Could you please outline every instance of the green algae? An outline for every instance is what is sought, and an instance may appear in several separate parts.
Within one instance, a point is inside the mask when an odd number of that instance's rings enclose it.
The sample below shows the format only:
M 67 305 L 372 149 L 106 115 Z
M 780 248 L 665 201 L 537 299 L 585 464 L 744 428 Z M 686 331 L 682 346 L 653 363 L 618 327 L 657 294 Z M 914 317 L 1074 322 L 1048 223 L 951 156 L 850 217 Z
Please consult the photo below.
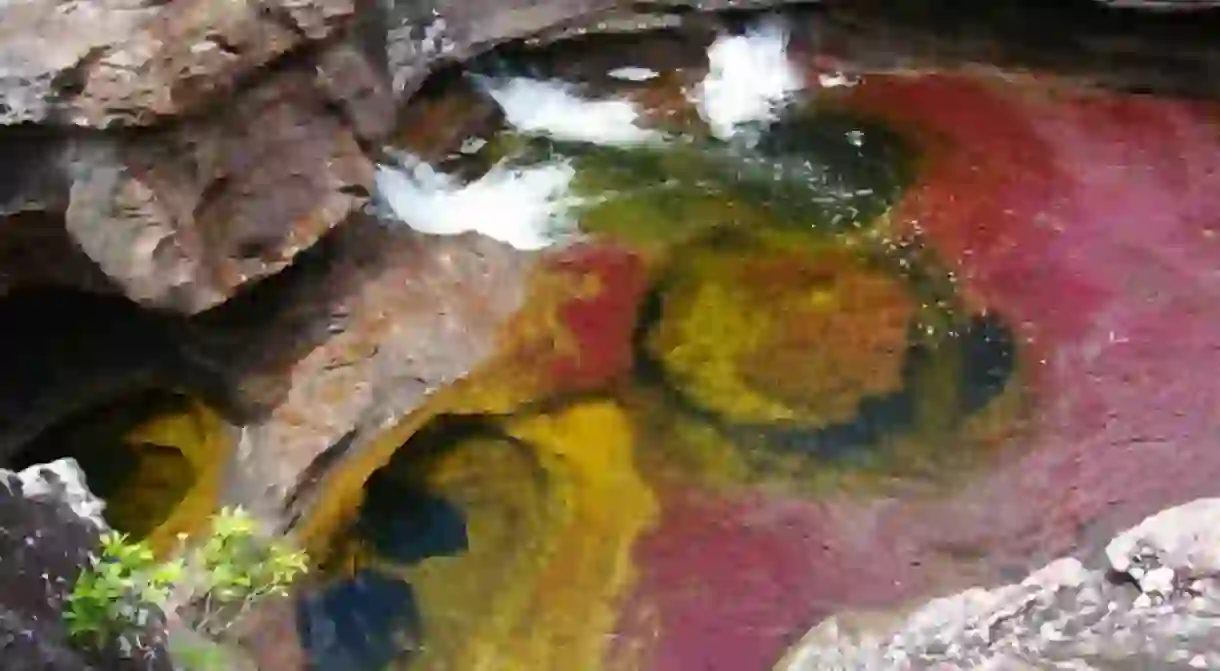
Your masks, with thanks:
M 920 158 L 902 135 L 878 121 L 827 105 L 813 105 L 777 122 L 753 144 L 726 143 L 694 133 L 669 135 L 665 141 L 637 146 L 604 146 L 503 133 L 492 141 L 498 159 L 522 166 L 560 158 L 574 166 L 575 215 L 583 233 L 626 246 L 647 258 L 654 286 L 639 319 L 637 350 L 641 373 L 635 384 L 651 389 L 662 415 L 685 418 L 666 451 L 695 472 L 730 474 L 738 481 L 800 472 L 806 482 L 838 482 L 854 473 L 885 473 L 902 451 L 914 472 L 937 460 L 922 446 L 948 442 L 974 412 L 1000 394 L 1015 368 L 1010 338 L 1003 333 L 987 351 L 997 373 L 973 390 L 965 370 L 978 364 L 977 348 L 964 342 L 977 336 L 979 318 L 960 302 L 951 276 L 915 236 L 896 233 L 885 214 L 913 180 Z
M 829 234 L 868 231 L 896 200 L 913 177 L 917 156 L 903 137 L 878 122 L 833 110 L 810 109 L 776 123 L 754 146 L 685 134 L 674 134 L 659 142 L 630 146 L 607 146 L 503 132 L 491 138 L 481 153 L 489 161 L 520 167 L 565 159 L 574 166 L 573 212 L 583 232 L 653 251 L 687 240 L 701 232 L 722 227 L 743 227 L 751 229 L 786 228 Z

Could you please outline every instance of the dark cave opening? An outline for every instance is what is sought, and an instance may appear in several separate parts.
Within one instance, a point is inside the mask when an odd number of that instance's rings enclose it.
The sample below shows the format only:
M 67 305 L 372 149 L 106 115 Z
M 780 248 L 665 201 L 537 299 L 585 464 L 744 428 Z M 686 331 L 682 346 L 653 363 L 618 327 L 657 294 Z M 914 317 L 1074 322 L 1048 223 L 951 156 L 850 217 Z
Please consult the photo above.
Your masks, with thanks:
M 11 468 L 22 468 L 63 458 L 74 458 L 85 473 L 90 491 L 107 502 L 104 517 L 112 527 L 135 538 L 144 538 L 166 521 L 198 479 L 199 474 L 179 446 L 160 444 L 141 434 L 141 428 L 158 417 L 188 411 L 190 398 L 155 389 L 115 399 L 73 414 L 52 426 L 18 450 L 10 460 Z

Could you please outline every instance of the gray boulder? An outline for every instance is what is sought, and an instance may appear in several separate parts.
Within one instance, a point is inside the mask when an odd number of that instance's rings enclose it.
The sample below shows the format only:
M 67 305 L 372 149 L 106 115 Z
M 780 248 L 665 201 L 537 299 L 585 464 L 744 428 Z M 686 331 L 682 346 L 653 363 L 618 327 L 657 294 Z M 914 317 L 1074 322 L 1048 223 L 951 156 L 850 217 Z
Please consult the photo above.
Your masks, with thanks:
M 171 669 L 165 649 L 155 643 L 125 659 L 115 651 L 92 654 L 70 644 L 62 616 L 64 604 L 82 567 L 86 566 L 107 526 L 101 515 L 105 504 L 90 492 L 74 459 L 62 459 L 51 463 L 32 466 L 19 472 L 0 469 L 0 660 L 5 671 L 81 671 L 100 669 L 119 671 L 153 670 L 160 671 Z M 142 640 L 157 641 L 156 631 Z
M 775 669 L 781 671 L 980 669 L 1010 670 L 1047 669 L 1114 671 L 1220 669 L 1220 499 L 1202 499 L 1159 513 L 1114 538 L 1106 547 L 1106 565 L 1091 570 L 1075 558 L 1058 559 L 1018 583 L 990 589 L 976 588 L 929 602 L 903 615 L 849 614 L 830 618 L 813 629 Z

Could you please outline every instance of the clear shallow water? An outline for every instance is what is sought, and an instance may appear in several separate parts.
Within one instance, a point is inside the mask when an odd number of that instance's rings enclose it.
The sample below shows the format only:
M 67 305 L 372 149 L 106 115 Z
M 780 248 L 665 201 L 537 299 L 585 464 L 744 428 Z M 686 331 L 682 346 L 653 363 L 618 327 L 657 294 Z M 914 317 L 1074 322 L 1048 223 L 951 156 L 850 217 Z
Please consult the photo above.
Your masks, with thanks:
M 524 249 L 546 249 L 534 305 L 514 327 L 528 343 L 510 367 L 523 375 L 489 376 L 483 386 L 510 385 L 519 401 L 510 413 L 439 416 L 423 426 L 364 486 L 364 502 L 326 563 L 335 582 L 301 611 L 304 633 L 317 660 L 364 658 L 369 669 L 384 664 L 423 669 L 678 668 L 649 661 L 658 637 L 681 641 L 683 622 L 649 620 L 704 588 L 664 606 L 641 587 L 671 569 L 671 560 L 649 548 L 696 498 L 727 503 L 753 501 L 798 509 L 846 495 L 866 498 L 939 491 L 994 460 L 1029 412 L 1019 339 L 1010 322 L 958 288 L 954 273 L 921 237 L 888 216 L 915 179 L 923 156 L 917 142 L 873 113 L 860 113 L 838 98 L 796 97 L 794 81 L 805 74 L 784 56 L 783 39 L 771 28 L 712 46 L 713 73 L 658 72 L 656 77 L 600 83 L 502 77 L 475 79 L 505 112 L 487 136 L 463 141 L 441 161 L 466 167 L 444 178 L 407 144 L 402 163 L 381 168 L 388 213 L 429 236 L 476 230 Z M 326 601 L 372 578 L 410 592 L 411 614 L 390 617 L 378 603 Z M 318 636 L 314 629 L 330 617 L 380 623 L 370 638 Z M 731 557 L 758 529 L 710 534 L 705 558 Z M 781 618 L 784 637 L 805 627 L 809 615 L 791 612 Z M 753 571 L 694 560 L 689 573 Z M 778 659 L 784 646 L 769 633 L 761 651 Z M 759 83 L 742 80 L 764 65 L 777 71 Z M 750 103 L 720 97 L 725 91 L 755 92 Z M 751 603 L 751 594 L 723 593 L 709 598 Z
M 1216 493 L 1220 347 L 1215 261 L 1220 255 L 1220 106 L 1117 93 L 1042 78 L 954 71 L 840 73 L 825 54 L 787 51 L 805 89 L 789 97 L 769 98 L 734 133 L 716 133 L 696 93 L 707 79 L 709 42 L 693 49 L 657 38 L 663 46 L 506 57 L 475 67 L 498 82 L 528 76 L 561 103 L 543 122 L 506 114 L 477 81 L 449 77 L 415 103 L 412 123 L 393 148 L 416 172 L 388 159 L 382 185 L 397 222 L 430 237 L 474 229 L 540 256 L 526 308 L 505 330 L 501 356 L 395 432 L 389 463 L 333 480 L 333 500 L 363 500 L 331 538 L 318 583 L 298 602 L 299 630 L 318 669 L 766 669 L 819 618 L 846 608 L 884 608 L 942 591 L 1016 576 L 1164 506 Z M 119 423 L 83 421 L 77 437 L 110 436 L 159 455 L 169 448 L 188 456 L 195 479 L 152 478 L 147 489 L 183 501 L 157 532 L 202 518 L 209 495 L 209 414 L 179 400 Z M 130 485 L 115 481 L 116 510 L 153 511 Z M 615 78 L 611 70 L 647 66 L 656 77 Z M 179 458 L 149 474 L 183 475 Z M 619 102 L 592 110 L 580 100 Z
M 614 171 L 651 164 L 653 182 L 635 178 L 617 186 L 631 191 L 650 190 L 669 182 L 700 188 L 699 175 L 666 175 L 657 153 L 674 153 L 676 145 L 687 145 L 685 155 L 721 152 L 721 170 L 758 172 L 778 168 L 791 172 L 793 167 L 771 162 L 755 166 L 743 152 L 758 143 L 760 133 L 777 120 L 803 86 L 799 69 L 787 58 L 788 32 L 785 24 L 775 19 L 750 28 L 744 34 L 719 36 L 707 47 L 707 70 L 700 80 L 684 86 L 676 77 L 681 70 L 634 80 L 613 75 L 620 67 L 602 74 L 617 85 L 594 87 L 585 82 L 527 76 L 498 68 L 496 74 L 465 73 L 466 82 L 498 106 L 503 122 L 503 141 L 483 137 L 465 138 L 457 154 L 486 154 L 487 171 L 464 185 L 407 152 L 390 152 L 395 160 L 378 167 L 377 183 L 385 206 L 392 216 L 423 233 L 449 235 L 474 230 L 522 249 L 531 250 L 565 240 L 590 207 L 624 195 L 609 184 L 573 184 L 576 170 L 588 177 L 597 171 L 575 165 L 581 155 L 596 147 L 642 148 L 613 155 L 601 165 Z M 799 156 L 806 173 L 786 176 L 785 182 L 796 180 L 826 181 L 820 167 L 809 162 L 810 156 Z M 696 127 L 656 116 L 675 116 L 677 105 L 697 114 L 703 123 Z M 667 98 L 668 109 L 639 99 L 649 92 Z M 830 183 L 819 185 L 824 197 L 841 198 Z M 758 173 L 752 182 L 776 182 L 776 175 Z M 543 146 L 527 146 L 536 139 L 546 140 Z M 858 130 L 849 141 L 862 142 Z M 708 139 L 725 146 L 711 149 Z

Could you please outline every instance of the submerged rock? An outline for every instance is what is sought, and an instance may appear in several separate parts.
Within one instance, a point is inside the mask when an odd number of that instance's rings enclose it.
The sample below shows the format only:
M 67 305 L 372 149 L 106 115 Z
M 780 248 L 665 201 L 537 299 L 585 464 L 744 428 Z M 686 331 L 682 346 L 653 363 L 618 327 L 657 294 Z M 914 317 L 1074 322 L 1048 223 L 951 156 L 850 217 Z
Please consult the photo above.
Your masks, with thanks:
M 898 617 L 843 615 L 830 618 L 812 630 L 789 656 L 776 667 L 777 671 L 1001 668 L 1082 668 L 1117 671 L 1132 668 L 1187 669 L 1216 668 L 1220 663 L 1220 565 L 1216 530 L 1220 515 L 1220 499 L 1203 499 L 1161 512 L 1117 536 L 1107 547 L 1108 566 L 1090 569 L 1075 558 L 1058 559 L 1019 583 L 991 589 L 976 588 L 929 602 L 908 614 Z
M 200 328 L 217 342 L 193 354 L 240 390 L 241 397 L 262 407 L 243 428 L 238 453 L 242 466 L 234 471 L 234 492 L 269 505 L 274 516 L 286 500 L 295 509 L 311 500 L 317 480 L 350 452 L 377 453 L 384 434 L 431 398 L 492 358 L 500 346 L 498 330 L 520 306 L 536 259 L 478 235 L 421 238 L 405 227 L 391 229 L 366 220 L 343 230 L 328 246 L 333 254 L 304 267 L 286 284 L 279 304 L 244 303 L 243 319 L 226 321 L 224 314 Z
M 867 258 L 834 246 L 758 245 L 746 241 L 728 249 L 689 249 L 666 287 L 661 318 L 648 340 L 649 350 L 677 385 L 698 404 L 720 413 L 731 421 L 759 423 L 789 421 L 818 426 L 853 420 L 864 397 L 889 393 L 900 387 L 907 335 L 917 302 L 900 277 L 869 265 Z

